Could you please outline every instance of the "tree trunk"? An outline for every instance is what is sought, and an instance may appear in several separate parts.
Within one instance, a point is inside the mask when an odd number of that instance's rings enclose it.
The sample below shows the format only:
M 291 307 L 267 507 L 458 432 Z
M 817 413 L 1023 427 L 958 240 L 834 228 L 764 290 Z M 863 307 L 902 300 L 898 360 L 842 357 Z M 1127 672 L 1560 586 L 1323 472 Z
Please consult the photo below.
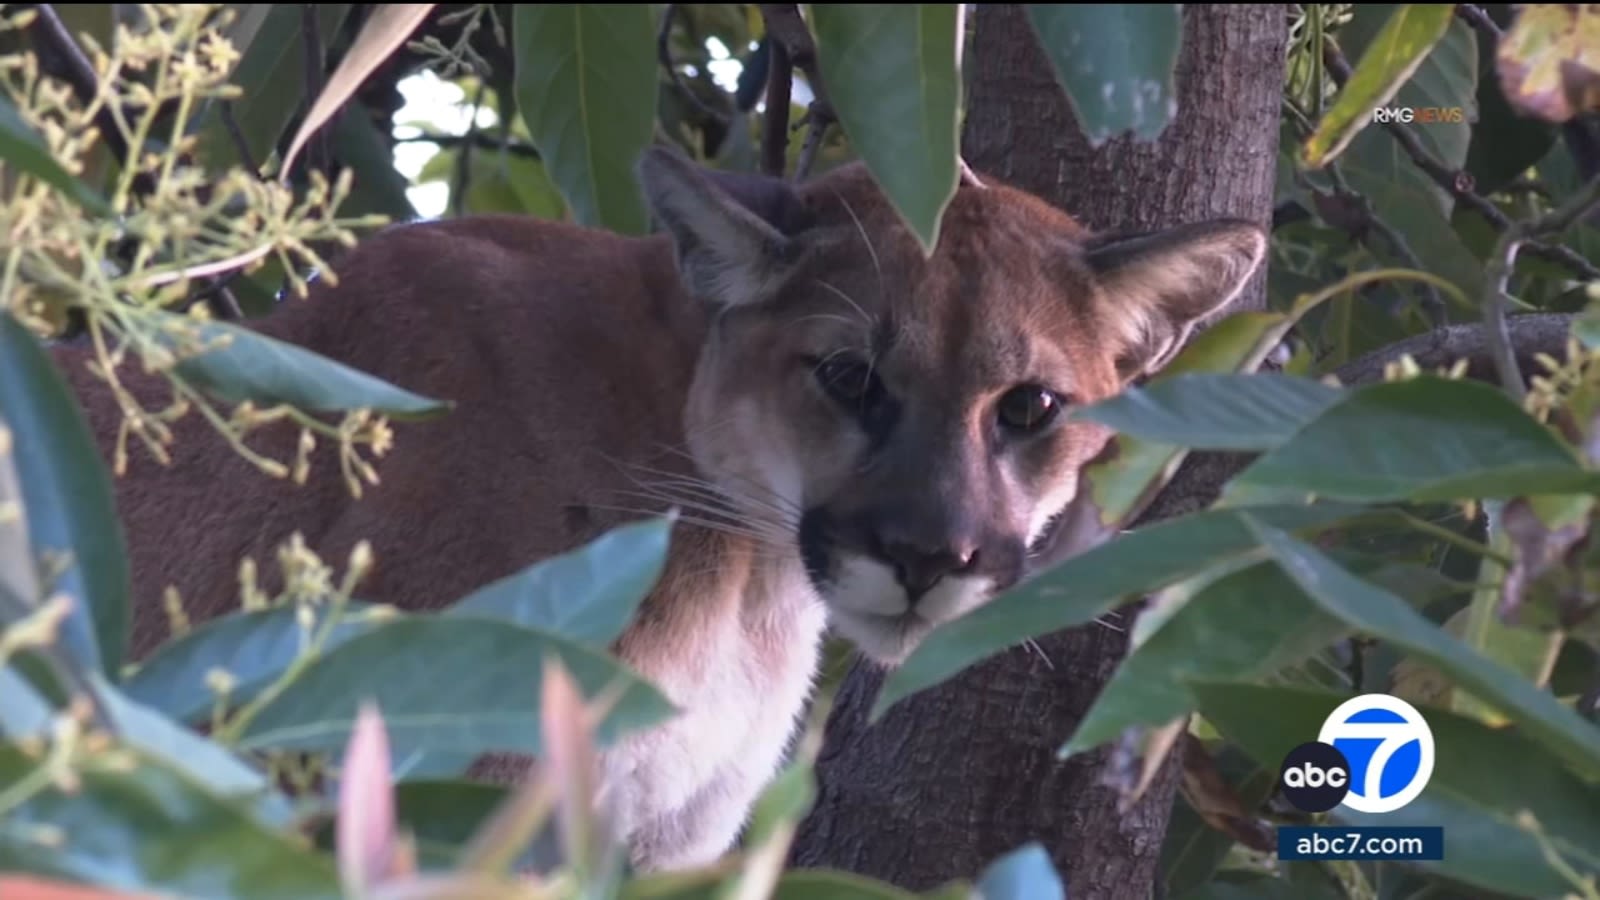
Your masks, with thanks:
M 1138 803 L 1120 813 L 1118 792 L 1104 783 L 1110 754 L 1105 749 L 1063 762 L 1055 757 L 1120 661 L 1126 632 L 1094 624 L 1040 639 L 1039 650 L 1019 648 L 992 658 L 934 689 L 900 703 L 870 730 L 864 722 L 882 679 L 870 666 L 857 664 L 839 691 L 817 767 L 818 802 L 797 836 L 794 864 L 845 868 L 918 891 L 977 874 L 996 858 L 1033 839 L 1047 847 L 1074 900 L 1152 897 L 1158 860 L 1177 781 L 1176 765 L 1166 765 Z M 1140 230 L 1225 215 L 1271 224 L 1287 20 L 1285 6 L 1186 5 L 1178 74 L 1179 118 L 1152 144 L 1121 137 L 1097 150 L 1089 147 L 1019 6 L 980 6 L 972 55 L 971 105 L 963 142 L 972 168 L 1041 195 L 1097 229 Z M 1163 496 L 1146 521 L 1203 506 L 1210 498 Z M 1233 310 L 1264 306 L 1264 277 L 1258 275 Z

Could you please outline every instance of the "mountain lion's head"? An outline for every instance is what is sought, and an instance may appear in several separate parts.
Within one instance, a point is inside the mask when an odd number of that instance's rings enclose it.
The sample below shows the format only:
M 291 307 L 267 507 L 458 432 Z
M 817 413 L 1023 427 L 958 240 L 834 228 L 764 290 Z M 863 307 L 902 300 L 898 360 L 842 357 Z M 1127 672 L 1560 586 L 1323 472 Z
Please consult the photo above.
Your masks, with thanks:
M 1044 543 L 1077 491 L 1080 469 L 1105 448 L 1108 430 L 1067 416 L 1072 409 L 1107 397 L 1170 360 L 1196 322 L 1231 301 L 1256 269 L 1267 246 L 1263 230 L 1248 221 L 1220 220 L 1118 239 L 1092 238 L 1068 216 L 1030 196 L 997 184 L 962 184 L 946 212 L 935 252 L 925 258 L 915 237 L 859 164 L 796 186 L 774 179 L 715 179 L 672 152 L 652 150 L 638 170 L 654 214 L 673 239 L 679 272 L 689 292 L 716 311 L 686 409 L 689 450 L 753 531 L 786 536 L 841 634 L 881 663 L 897 664 L 930 629 L 967 612 L 1021 578 L 1031 550 Z

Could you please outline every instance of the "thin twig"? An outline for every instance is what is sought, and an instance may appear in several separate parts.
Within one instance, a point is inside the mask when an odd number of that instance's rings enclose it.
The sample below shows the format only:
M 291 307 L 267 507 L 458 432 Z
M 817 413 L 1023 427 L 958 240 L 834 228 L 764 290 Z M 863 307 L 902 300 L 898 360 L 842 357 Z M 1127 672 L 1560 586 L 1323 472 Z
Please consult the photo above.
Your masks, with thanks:
M 1386 132 L 1400 144 L 1415 165 L 1457 200 L 1487 220 L 1496 231 L 1503 233 L 1513 225 L 1512 221 L 1489 200 L 1475 192 L 1475 181 L 1468 172 L 1450 169 L 1432 156 L 1414 132 L 1397 123 L 1383 123 Z M 1563 266 L 1586 280 L 1600 280 L 1600 270 L 1570 248 L 1527 240 L 1525 250 L 1529 255 L 1539 257 Z M 1342 89 L 1352 73 L 1350 65 L 1336 46 L 1330 43 L 1325 47 L 1325 59 L 1329 73 Z
M 1519 370 L 1509 336 L 1505 309 L 1508 282 L 1514 268 L 1516 256 L 1522 245 L 1542 237 L 1555 237 L 1600 206 L 1600 176 L 1590 180 L 1578 194 L 1562 206 L 1533 221 L 1514 223 L 1501 234 L 1486 268 L 1486 284 L 1483 302 L 1488 346 L 1505 390 L 1520 402 L 1526 391 L 1525 383 Z
M 307 113 L 323 90 L 323 69 L 325 62 L 319 26 L 318 6 L 314 4 L 303 4 L 301 22 L 305 86 L 304 96 Z M 305 157 L 305 171 L 318 171 L 328 175 L 331 164 L 327 129 L 325 125 L 309 139 Z
M 1406 241 L 1403 235 L 1376 214 L 1367 198 L 1348 184 L 1336 163 L 1329 168 L 1330 181 L 1339 193 L 1354 201 L 1359 212 L 1361 230 L 1375 233 L 1387 243 L 1390 249 L 1407 267 L 1424 272 L 1425 267 Z M 1436 328 L 1449 324 L 1445 302 L 1437 287 L 1425 282 L 1420 285 L 1423 293 L 1422 309 L 1431 326 Z M 1365 240 L 1365 233 L 1352 234 L 1358 240 Z
M 396 139 L 396 143 L 434 143 L 442 148 L 457 147 L 469 143 L 478 149 L 493 150 L 505 150 L 511 154 L 537 160 L 542 158 L 537 149 L 531 145 L 514 141 L 503 141 L 490 135 L 478 132 L 464 135 L 432 135 L 426 134 L 413 137 Z
M 813 97 L 803 120 L 809 127 L 794 174 L 794 180 L 801 181 L 808 175 L 828 127 L 837 121 L 820 70 L 814 40 L 796 4 L 762 4 L 760 7 L 773 50 L 782 49 L 791 71 L 796 68 L 803 73 Z
M 707 104 L 683 79 L 676 66 L 671 49 L 671 35 L 677 12 L 678 4 L 667 4 L 663 13 L 657 37 L 657 55 L 659 63 L 666 71 L 675 87 L 687 100 L 704 114 L 710 117 L 718 124 L 725 125 L 731 120 L 727 113 L 716 109 Z
M 781 42 L 774 41 L 769 44 L 768 74 L 761 154 L 761 171 L 768 176 L 782 177 L 786 168 L 793 69 L 786 49 Z
M 1456 16 L 1486 36 L 1491 38 L 1497 42 L 1503 34 L 1501 29 L 1480 5 L 1466 4 L 1457 4 L 1455 10 Z
M 451 204 L 456 216 L 464 216 L 465 206 L 465 198 L 470 182 L 470 164 L 472 151 L 476 144 L 475 137 L 479 134 L 477 122 L 486 87 L 486 81 L 480 79 L 473 101 L 471 115 L 465 140 L 460 143 L 454 182 L 451 188 Z

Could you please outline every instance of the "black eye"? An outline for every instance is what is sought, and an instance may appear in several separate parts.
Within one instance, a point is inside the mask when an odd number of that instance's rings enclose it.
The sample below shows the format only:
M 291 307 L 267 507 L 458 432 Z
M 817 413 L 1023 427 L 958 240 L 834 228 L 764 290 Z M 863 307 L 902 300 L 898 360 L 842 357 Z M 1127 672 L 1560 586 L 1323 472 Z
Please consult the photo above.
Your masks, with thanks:
M 1036 431 L 1053 421 L 1062 406 L 1062 401 L 1055 393 L 1036 385 L 1025 385 L 1013 388 L 1001 397 L 998 406 L 998 415 L 1003 426 L 1010 430 L 1025 433 Z
M 882 387 L 869 364 L 848 357 L 837 356 L 811 362 L 816 379 L 828 395 L 842 404 L 858 410 L 865 404 L 871 404 Z

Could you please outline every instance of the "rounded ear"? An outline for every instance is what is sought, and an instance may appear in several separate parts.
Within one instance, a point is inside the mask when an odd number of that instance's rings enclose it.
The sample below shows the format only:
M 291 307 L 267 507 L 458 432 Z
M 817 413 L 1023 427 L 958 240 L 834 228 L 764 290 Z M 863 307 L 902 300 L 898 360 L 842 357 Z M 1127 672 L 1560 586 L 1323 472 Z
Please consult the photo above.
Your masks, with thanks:
M 1259 225 L 1241 219 L 1218 219 L 1139 235 L 1098 239 L 1089 246 L 1086 257 L 1104 299 L 1103 313 L 1124 342 L 1119 358 L 1119 372 L 1126 381 L 1158 371 L 1179 352 L 1196 324 L 1232 301 L 1264 261 L 1268 234 Z
M 651 146 L 642 156 L 635 169 L 653 216 L 672 237 L 680 277 L 690 294 L 720 307 L 760 302 L 772 297 L 797 271 L 803 255 L 799 235 L 808 224 L 804 204 L 789 184 L 780 178 L 709 171 L 691 161 L 677 150 Z

